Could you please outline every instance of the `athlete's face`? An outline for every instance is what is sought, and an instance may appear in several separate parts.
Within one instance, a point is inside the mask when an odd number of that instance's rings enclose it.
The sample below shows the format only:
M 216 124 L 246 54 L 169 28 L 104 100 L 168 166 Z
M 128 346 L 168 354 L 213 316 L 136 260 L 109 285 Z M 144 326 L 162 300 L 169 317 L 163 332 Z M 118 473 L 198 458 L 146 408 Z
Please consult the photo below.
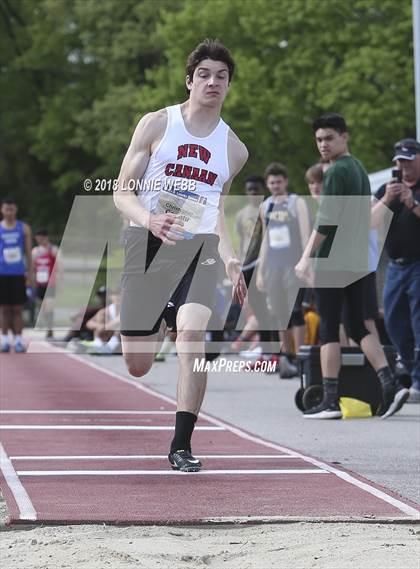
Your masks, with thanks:
M 35 235 L 35 240 L 38 246 L 44 246 L 48 245 L 49 240 L 47 235 Z
M 1 213 L 3 218 L 9 222 L 15 220 L 17 215 L 17 206 L 14 204 L 2 204 L 1 209 Z
M 254 182 L 247 182 L 245 185 L 245 191 L 248 197 L 248 200 L 250 204 L 257 206 L 261 203 L 261 199 L 264 194 L 264 189 L 260 183 Z
M 214 107 L 221 106 L 227 94 L 229 86 L 229 73 L 227 64 L 223 62 L 206 59 L 199 63 L 194 72 L 192 80 L 187 76 L 186 81 L 187 88 L 190 90 L 190 97 L 205 106 Z
M 245 185 L 245 190 L 247 195 L 255 195 L 260 196 L 264 195 L 264 190 L 260 183 L 252 182 L 247 182 Z
M 273 196 L 278 196 L 287 195 L 288 179 L 282 175 L 269 175 L 266 180 L 266 184 L 269 190 Z
M 307 183 L 308 183 L 308 187 L 312 197 L 318 201 L 321 194 L 322 193 L 323 183 L 318 181 L 313 178 L 310 178 Z
M 335 130 L 331 128 L 320 128 L 315 132 L 316 142 L 322 159 L 329 161 L 334 160 L 347 152 L 348 135 L 346 132 L 342 133 L 339 133 Z

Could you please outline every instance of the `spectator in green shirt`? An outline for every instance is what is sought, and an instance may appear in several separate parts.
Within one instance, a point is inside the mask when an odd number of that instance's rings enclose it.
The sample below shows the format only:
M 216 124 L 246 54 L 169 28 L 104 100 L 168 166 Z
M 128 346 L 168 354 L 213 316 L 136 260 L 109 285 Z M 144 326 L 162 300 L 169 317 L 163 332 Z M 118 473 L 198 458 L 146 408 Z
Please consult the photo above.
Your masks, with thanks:
M 317 145 L 322 159 L 329 161 L 332 165 L 325 174 L 322 197 L 313 232 L 302 256 L 295 269 L 298 276 L 313 285 L 314 280 L 311 257 L 317 257 L 321 262 L 332 253 L 332 244 L 339 226 L 345 226 L 344 238 L 341 230 L 340 240 L 345 244 L 345 250 L 335 251 L 334 256 L 328 260 L 329 271 L 315 271 L 317 302 L 322 322 L 321 353 L 321 366 L 323 378 L 324 396 L 320 404 L 304 413 L 305 418 L 328 419 L 342 418 L 338 395 L 338 380 L 341 364 L 341 353 L 339 339 L 339 328 L 343 304 L 346 300 L 351 315 L 348 334 L 361 348 L 376 371 L 382 388 L 382 404 L 377 412 L 384 418 L 394 415 L 409 398 L 409 390 L 398 386 L 377 337 L 365 328 L 363 314 L 363 276 L 368 273 L 368 244 L 371 225 L 369 199 L 371 194 L 368 176 L 361 162 L 350 154 L 348 147 L 348 132 L 344 117 L 334 113 L 328 113 L 315 120 L 313 126 Z M 340 287 L 339 280 L 352 283 Z M 360 196 L 361 200 L 354 200 L 354 196 Z

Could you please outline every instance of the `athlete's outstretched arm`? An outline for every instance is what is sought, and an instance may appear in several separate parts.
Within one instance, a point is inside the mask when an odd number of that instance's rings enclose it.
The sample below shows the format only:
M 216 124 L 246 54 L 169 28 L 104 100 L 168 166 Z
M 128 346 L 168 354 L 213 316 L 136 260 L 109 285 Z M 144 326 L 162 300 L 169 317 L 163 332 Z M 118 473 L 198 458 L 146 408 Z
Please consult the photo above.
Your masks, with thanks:
M 118 187 L 114 194 L 114 202 L 118 210 L 128 219 L 139 225 L 148 229 L 157 237 L 167 244 L 174 244 L 178 238 L 173 236 L 168 237 L 168 233 L 173 226 L 181 228 L 183 224 L 172 214 L 153 214 L 141 206 L 135 192 L 136 188 L 146 172 L 150 157 L 155 147 L 163 136 L 166 126 L 166 110 L 161 110 L 144 116 L 139 122 L 136 128 L 121 167 L 118 180 Z

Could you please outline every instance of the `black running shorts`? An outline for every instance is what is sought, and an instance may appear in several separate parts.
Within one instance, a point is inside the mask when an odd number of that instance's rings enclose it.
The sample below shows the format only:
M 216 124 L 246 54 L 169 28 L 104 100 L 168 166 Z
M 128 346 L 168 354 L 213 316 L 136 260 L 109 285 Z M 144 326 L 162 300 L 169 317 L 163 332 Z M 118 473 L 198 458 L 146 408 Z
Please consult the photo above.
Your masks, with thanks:
M 220 257 L 218 251 L 219 237 L 214 234 L 198 234 L 193 239 L 178 241 L 172 246 L 166 245 L 158 238 L 143 228 L 131 227 L 126 230 L 124 239 L 125 251 L 124 271 L 121 282 L 121 334 L 127 336 L 147 336 L 158 332 L 168 302 L 172 303 L 176 314 L 180 306 L 189 303 L 197 303 L 212 309 L 214 303 L 216 287 L 220 264 Z
M 36 296 L 40 301 L 44 300 L 44 298 L 54 298 L 55 296 L 55 287 L 49 286 L 37 286 L 36 289 Z
M 24 275 L 0 275 L 0 305 L 23 305 L 27 301 L 26 288 L 26 279 Z
M 376 282 L 376 272 L 371 272 L 360 280 L 363 289 L 361 299 L 363 316 L 364 320 L 377 320 L 379 317 L 379 313 L 377 293 Z M 350 325 L 350 318 L 351 316 L 347 301 L 346 301 L 343 308 L 342 319 L 344 326 L 348 329 Z

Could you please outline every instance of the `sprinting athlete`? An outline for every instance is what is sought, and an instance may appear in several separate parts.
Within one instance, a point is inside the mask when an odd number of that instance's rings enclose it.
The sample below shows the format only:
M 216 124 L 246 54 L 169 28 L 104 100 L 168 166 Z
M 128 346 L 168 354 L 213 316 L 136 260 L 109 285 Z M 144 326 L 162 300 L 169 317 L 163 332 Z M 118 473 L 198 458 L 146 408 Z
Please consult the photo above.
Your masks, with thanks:
M 188 56 L 186 71 L 186 87 L 190 97 L 185 102 L 145 115 L 138 124 L 121 167 L 118 189 L 114 195 L 116 207 L 131 221 L 125 238 L 125 264 L 122 282 L 121 329 L 122 349 L 129 372 L 136 377 L 144 376 L 151 368 L 165 330 L 165 322 L 177 331 L 176 343 L 179 359 L 179 370 L 175 432 L 168 457 L 173 469 L 189 472 L 201 470 L 201 462 L 191 454 L 191 438 L 206 388 L 207 373 L 193 371 L 194 359 L 204 356 L 204 334 L 211 314 L 220 260 L 224 263 L 227 275 L 234 285 L 233 290 L 239 301 L 243 302 L 246 291 L 239 260 L 235 256 L 225 227 L 224 202 L 234 177 L 243 168 L 248 156 L 247 149 L 220 116 L 223 103 L 229 89 L 235 66 L 229 51 L 219 41 L 205 40 Z M 137 187 L 137 194 L 131 189 L 133 180 L 144 184 Z M 154 302 L 156 298 L 160 299 L 158 315 Z
M 10 329 L 14 335 L 14 348 L 16 353 L 25 353 L 25 347 L 22 340 L 23 323 L 22 318 L 22 308 L 27 299 L 26 286 L 33 286 L 31 251 L 31 229 L 27 224 L 17 219 L 17 204 L 12 198 L 6 199 L 1 201 L 0 242 L 0 320 L 2 329 L 1 340 L 1 352 L 5 353 L 10 351 L 10 344 L 8 334 Z

